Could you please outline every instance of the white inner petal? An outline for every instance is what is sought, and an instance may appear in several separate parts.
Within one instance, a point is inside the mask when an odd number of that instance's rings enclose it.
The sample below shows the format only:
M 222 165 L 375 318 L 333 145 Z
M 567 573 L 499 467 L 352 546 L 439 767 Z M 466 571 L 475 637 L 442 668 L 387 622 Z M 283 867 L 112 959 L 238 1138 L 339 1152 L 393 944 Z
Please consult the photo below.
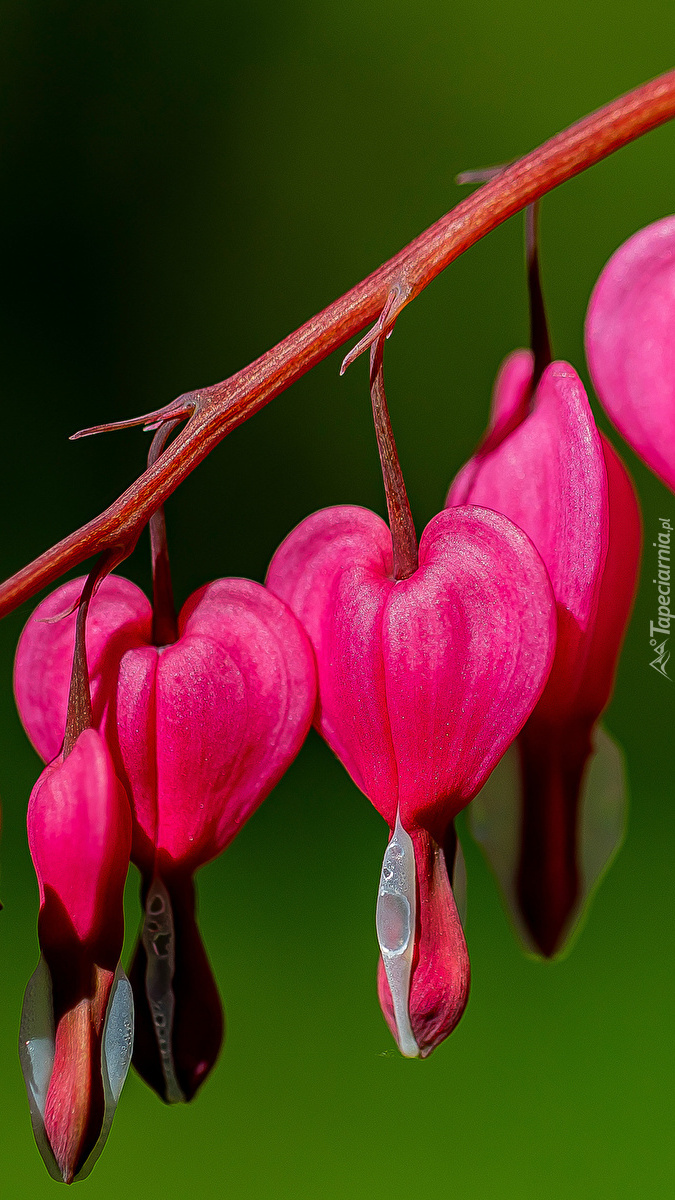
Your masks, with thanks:
M 392 997 L 399 1047 L 405 1057 L 419 1057 L 419 1051 L 410 1022 L 409 1000 L 416 917 L 416 870 L 412 839 L 402 826 L 398 810 L 395 828 L 384 855 L 376 911 L 376 926 L 379 945 Z
M 146 977 L 146 994 L 155 1031 L 166 1088 L 167 1103 L 183 1103 L 185 1098 L 176 1076 L 172 1041 L 175 1000 L 172 986 L 175 967 L 175 933 L 170 898 L 161 880 L 154 878 L 147 896 L 142 939 L 147 956 Z

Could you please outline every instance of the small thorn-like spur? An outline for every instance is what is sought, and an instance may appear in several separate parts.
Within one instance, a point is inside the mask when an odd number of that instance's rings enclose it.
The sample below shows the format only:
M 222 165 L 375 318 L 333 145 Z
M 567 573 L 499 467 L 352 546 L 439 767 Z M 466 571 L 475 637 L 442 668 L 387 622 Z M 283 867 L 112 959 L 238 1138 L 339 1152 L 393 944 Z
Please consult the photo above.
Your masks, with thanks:
M 474 184 L 483 184 L 492 181 L 511 165 L 514 160 L 509 162 L 491 167 L 464 171 L 458 174 L 455 178 L 455 183 L 460 186 Z
M 79 609 L 84 602 L 88 603 L 95 596 L 106 577 L 131 553 L 135 546 L 126 546 L 121 543 L 102 552 L 95 566 L 86 581 L 82 591 L 69 607 L 51 616 L 39 618 L 40 624 L 52 625 L 57 623 L 71 615 Z M 93 575 L 94 579 L 89 599 L 85 601 L 86 584 Z
M 156 429 L 165 422 L 186 419 L 192 416 L 199 406 L 202 395 L 198 392 L 191 392 L 182 395 L 164 407 L 155 411 L 135 418 L 96 425 L 76 432 L 70 436 L 69 440 L 75 440 L 100 433 L 117 431 L 142 425 L 144 431 L 151 431 Z
M 348 367 L 363 353 L 367 350 L 383 335 L 388 338 L 391 334 L 398 316 L 410 299 L 410 289 L 402 284 L 396 284 L 391 289 L 381 313 L 376 323 L 352 349 L 345 357 L 340 367 L 340 375 L 344 374 Z

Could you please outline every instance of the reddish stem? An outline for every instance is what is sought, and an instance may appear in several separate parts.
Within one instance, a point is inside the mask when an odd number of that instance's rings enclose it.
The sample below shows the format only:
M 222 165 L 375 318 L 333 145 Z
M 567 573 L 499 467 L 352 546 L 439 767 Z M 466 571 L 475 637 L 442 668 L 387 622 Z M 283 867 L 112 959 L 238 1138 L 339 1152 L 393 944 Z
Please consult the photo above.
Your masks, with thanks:
M 195 413 L 165 453 L 102 514 L 74 532 L 0 586 L 0 617 L 97 551 L 114 548 L 121 556 L 130 552 L 151 515 L 227 433 L 248 418 L 377 317 L 394 289 L 399 293 L 385 324 L 359 343 L 362 351 L 384 330 L 391 327 L 404 306 L 458 256 L 500 224 L 538 198 L 631 141 L 675 116 L 675 69 L 621 97 L 567 129 L 509 167 L 447 214 L 381 267 L 259 359 L 225 381 L 179 399 L 173 404 L 194 403 Z
M 151 550 L 153 589 L 153 605 L 152 638 L 154 646 L 162 646 L 172 644 L 178 640 L 178 626 L 174 599 L 168 550 L 164 507 L 160 506 L 150 519 L 149 526 Z M 181 421 L 175 420 L 163 424 L 157 431 L 153 439 L 148 456 L 148 466 L 154 466 L 164 450 L 169 436 Z
M 534 355 L 534 365 L 531 391 L 533 395 L 544 371 L 552 360 L 551 343 L 541 281 L 539 253 L 539 199 L 526 207 L 525 214 L 525 243 L 530 325 L 530 346 Z M 487 183 L 503 172 L 508 164 L 463 172 L 456 177 L 457 184 Z
M 538 231 L 539 203 L 535 202 L 527 207 L 525 220 L 526 256 L 530 316 L 530 343 L 534 356 L 534 366 L 532 382 L 532 392 L 534 392 L 544 371 L 552 361 L 552 352 L 545 305 L 541 283 L 541 279 L 538 246 Z
M 70 754 L 80 734 L 92 726 L 92 711 L 90 683 L 86 650 L 86 624 L 90 601 L 99 583 L 112 568 L 109 555 L 104 553 L 86 578 L 77 606 L 77 612 L 73 662 L 70 682 L 66 723 L 62 753 L 64 759 Z
M 383 477 L 393 548 L 393 573 L 396 580 L 406 579 L 418 569 L 418 550 L 415 530 L 390 420 L 383 379 L 383 351 L 385 338 L 381 335 L 371 347 L 370 370 L 370 387 L 374 424 Z

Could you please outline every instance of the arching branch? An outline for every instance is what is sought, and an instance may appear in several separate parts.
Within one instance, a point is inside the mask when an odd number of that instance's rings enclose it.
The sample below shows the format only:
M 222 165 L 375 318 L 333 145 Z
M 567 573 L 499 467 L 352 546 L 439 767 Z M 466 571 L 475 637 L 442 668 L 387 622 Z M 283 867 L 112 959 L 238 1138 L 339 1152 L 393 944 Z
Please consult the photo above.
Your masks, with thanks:
M 121 557 L 130 552 L 151 515 L 224 437 L 327 356 L 379 317 L 392 292 L 397 290 L 397 302 L 389 307 L 384 329 L 389 327 L 403 308 L 451 262 L 497 226 L 541 196 L 629 142 L 675 116 L 675 70 L 623 96 L 559 134 L 513 164 L 458 205 L 377 270 L 249 366 L 223 382 L 195 392 L 166 407 L 167 414 L 183 406 L 194 409 L 184 428 L 156 462 L 104 512 L 43 554 L 0 586 L 0 617 L 97 551 L 117 549 Z M 365 350 L 381 329 L 377 328 L 364 338 L 346 360 Z

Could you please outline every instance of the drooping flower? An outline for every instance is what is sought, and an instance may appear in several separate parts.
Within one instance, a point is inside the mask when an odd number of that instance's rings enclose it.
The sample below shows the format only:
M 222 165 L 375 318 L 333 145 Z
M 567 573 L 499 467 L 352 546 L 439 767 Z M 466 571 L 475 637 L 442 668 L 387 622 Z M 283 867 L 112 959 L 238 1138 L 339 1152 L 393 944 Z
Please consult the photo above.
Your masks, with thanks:
M 453 891 L 461 863 L 453 820 L 478 790 L 526 718 L 541 692 L 552 660 L 555 622 L 550 585 L 543 564 L 527 537 L 500 516 L 473 508 L 437 515 L 425 529 L 419 548 L 388 414 L 383 377 L 383 336 L 371 348 L 370 385 L 375 429 L 386 494 L 389 526 L 368 510 L 344 506 L 314 514 L 292 532 L 275 555 L 268 574 L 267 586 L 287 601 L 309 632 L 317 660 L 319 694 L 315 724 L 357 784 L 387 821 L 391 832 L 382 867 L 375 915 L 379 946 L 378 989 L 382 1010 L 403 1054 L 425 1057 L 452 1031 L 464 1011 L 469 991 L 469 958 Z
M 653 472 L 674 492 L 675 485 L 675 216 L 669 216 L 652 224 L 629 238 L 614 254 L 601 273 L 590 300 L 586 325 L 586 352 L 594 387 L 603 406 L 622 436 Z
M 123 938 L 123 891 L 129 860 L 131 829 L 129 805 L 102 737 L 93 729 L 83 729 L 66 758 L 62 753 L 43 771 L 31 794 L 28 811 L 28 841 L 40 888 L 39 938 L 42 957 L 26 991 L 20 1033 L 20 1055 L 27 1086 L 34 1133 L 45 1163 L 53 1177 L 68 1183 L 89 1173 L 107 1137 L 130 1060 L 133 1037 L 133 1006 L 130 986 L 119 964 Z
M 496 384 L 488 433 L 472 460 L 461 470 L 449 492 L 448 505 L 477 503 L 505 514 L 529 535 L 547 565 L 557 605 L 558 630 L 555 660 L 544 692 L 513 748 L 472 806 L 470 821 L 500 881 L 510 912 L 527 947 L 548 957 L 561 949 L 583 912 L 587 898 L 622 839 L 625 815 L 625 787 L 619 750 L 597 723 L 611 693 L 621 643 L 634 595 L 639 556 L 640 524 L 637 503 L 627 471 L 606 439 L 598 433 L 580 379 L 567 363 L 553 363 L 544 373 L 532 397 L 533 355 L 518 350 L 505 361 Z
M 177 642 L 166 646 L 152 645 L 152 612 L 144 593 L 122 577 L 108 576 L 92 600 L 87 635 L 94 720 L 106 737 L 116 768 L 128 789 L 133 813 L 132 858 L 141 871 L 145 922 L 130 974 L 134 988 L 137 1016 L 134 1065 L 167 1102 L 191 1098 L 214 1064 L 222 1038 L 222 1013 L 217 990 L 196 924 L 193 873 L 222 851 L 280 778 L 300 748 L 311 721 L 315 694 L 315 671 L 311 646 L 290 610 L 261 586 L 243 579 L 219 580 L 197 591 L 180 613 Z M 51 619 L 70 608 L 83 585 L 77 579 L 61 587 L 39 606 L 26 626 L 18 648 L 15 675 L 17 701 L 24 724 L 39 753 L 49 759 L 64 730 L 68 666 L 73 646 L 73 618 Z
M 451 886 L 456 844 L 452 819 L 471 800 L 523 724 L 542 690 L 552 659 L 555 619 L 550 586 L 543 564 L 526 536 L 502 516 L 473 507 L 442 512 L 429 523 L 420 542 L 418 567 L 405 578 L 394 578 L 391 531 L 380 517 L 359 507 L 337 507 L 313 514 L 289 535 L 272 560 L 266 585 L 289 604 L 309 633 L 317 659 L 319 698 L 314 723 L 392 831 L 381 874 L 377 914 L 380 947 L 379 990 L 383 1011 L 404 1055 L 425 1057 L 453 1029 L 465 1008 L 469 984 L 469 960 Z

